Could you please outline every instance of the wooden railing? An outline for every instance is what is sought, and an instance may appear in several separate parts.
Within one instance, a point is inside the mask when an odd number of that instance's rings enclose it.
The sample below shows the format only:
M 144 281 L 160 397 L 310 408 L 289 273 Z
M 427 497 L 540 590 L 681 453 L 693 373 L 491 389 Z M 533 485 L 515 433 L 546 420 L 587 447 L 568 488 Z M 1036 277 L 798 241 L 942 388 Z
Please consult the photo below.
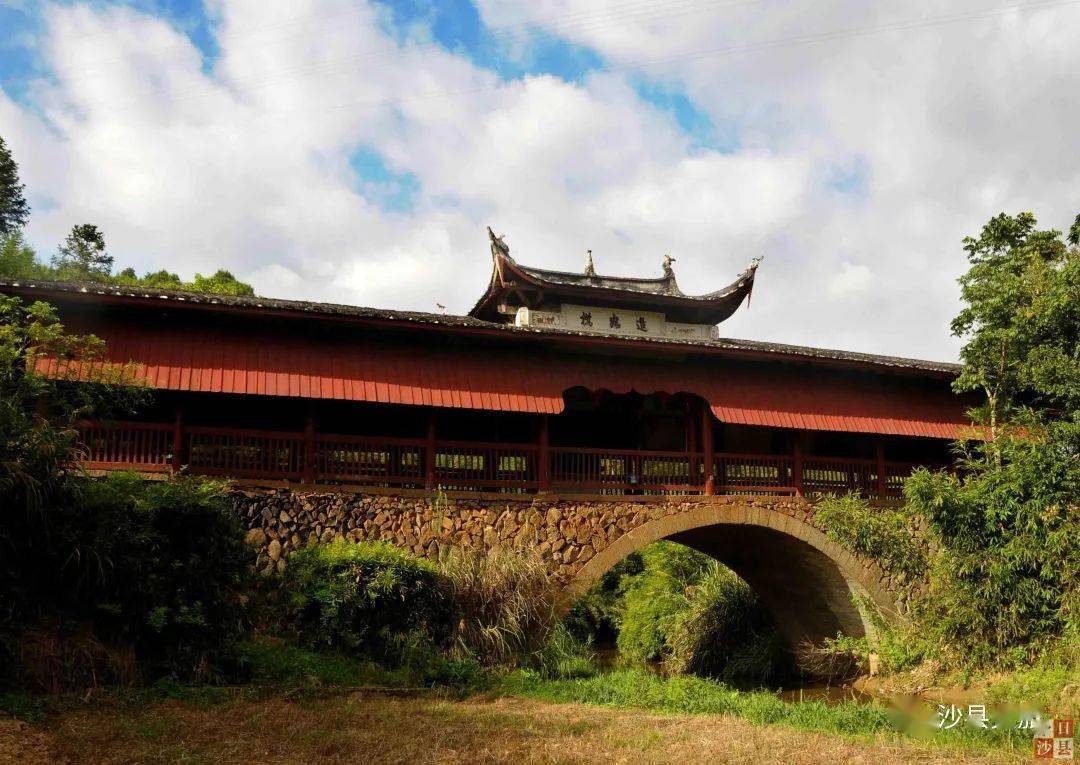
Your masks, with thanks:
M 117 422 L 84 422 L 80 426 L 84 467 L 100 470 L 131 469 L 142 471 L 186 470 L 191 473 L 242 478 L 360 484 L 391 487 L 528 492 L 544 490 L 628 494 L 706 494 L 707 453 L 603 449 L 521 444 L 394 438 L 321 433 L 200 427 L 185 427 L 179 422 L 172 424 Z M 712 491 L 719 493 L 825 495 L 853 492 L 880 499 L 900 497 L 903 480 L 916 464 L 857 459 L 726 453 L 713 454 Z
M 702 454 L 677 452 L 617 450 L 552 447 L 551 452 L 551 482 L 554 489 L 567 488 L 625 492 L 639 490 L 658 492 L 701 492 L 704 485 L 704 475 L 700 467 Z
M 100 422 L 87 422 L 80 425 L 79 432 L 84 454 L 83 464 L 90 468 L 105 468 L 118 466 L 141 471 L 161 471 L 167 469 L 173 462 L 174 425 L 139 423 L 108 424 Z

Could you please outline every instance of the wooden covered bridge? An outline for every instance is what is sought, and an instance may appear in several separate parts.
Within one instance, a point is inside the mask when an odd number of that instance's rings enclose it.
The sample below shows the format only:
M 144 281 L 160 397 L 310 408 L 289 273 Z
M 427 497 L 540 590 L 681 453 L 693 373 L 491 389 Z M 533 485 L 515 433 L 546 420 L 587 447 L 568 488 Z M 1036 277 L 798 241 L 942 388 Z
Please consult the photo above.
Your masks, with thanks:
M 660 279 L 597 276 L 590 260 L 582 273 L 549 271 L 518 264 L 501 238 L 491 234 L 492 273 L 488 288 L 467 317 L 261 298 L 233 297 L 93 284 L 0 281 L 0 292 L 55 304 L 71 330 L 94 333 L 106 342 L 106 364 L 131 364 L 156 395 L 137 419 L 87 421 L 82 428 L 86 467 L 97 470 L 183 471 L 232 478 L 243 484 L 319 493 L 423 498 L 439 488 L 465 505 L 574 507 L 601 502 L 608 519 L 587 535 L 564 524 L 535 524 L 532 539 L 574 590 L 614 561 L 607 558 L 661 532 L 727 560 L 781 610 L 791 610 L 789 587 L 832 590 L 824 601 L 805 594 L 790 635 L 860 630 L 837 585 L 881 589 L 861 562 L 841 560 L 807 529 L 800 538 L 776 519 L 742 535 L 749 548 L 672 519 L 632 538 L 636 528 L 679 514 L 666 510 L 640 514 L 641 502 L 688 508 L 700 519 L 712 496 L 743 519 L 750 508 L 793 507 L 820 494 L 856 492 L 880 501 L 898 498 L 904 477 L 917 465 L 946 465 L 951 441 L 964 435 L 966 403 L 950 391 L 956 365 L 722 338 L 715 327 L 747 300 L 755 283 L 757 262 L 722 290 L 695 297 L 681 292 L 668 259 Z M 440 535 L 406 534 L 406 522 L 370 524 L 335 529 L 334 534 L 397 539 L 426 552 Z M 311 535 L 277 527 L 265 522 L 265 555 L 303 544 Z M 508 543 L 497 522 L 483 543 Z M 776 564 L 805 581 L 775 576 Z M 451 523 L 445 540 L 461 541 Z

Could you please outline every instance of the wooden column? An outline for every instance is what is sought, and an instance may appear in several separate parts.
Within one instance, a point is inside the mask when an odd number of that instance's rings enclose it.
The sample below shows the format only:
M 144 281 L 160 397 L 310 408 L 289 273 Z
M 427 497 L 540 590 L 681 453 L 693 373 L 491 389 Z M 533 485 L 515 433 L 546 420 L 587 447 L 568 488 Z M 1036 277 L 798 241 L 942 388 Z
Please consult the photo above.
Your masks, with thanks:
M 183 408 L 178 406 L 176 410 L 173 432 L 172 456 L 171 467 L 174 473 L 178 472 L 182 469 L 183 461 L 183 447 L 184 443 L 183 422 Z
M 882 437 L 878 437 L 876 444 L 876 471 L 877 475 L 876 488 L 876 492 L 879 499 L 886 499 L 886 474 L 884 440 Z
M 691 400 L 686 402 L 685 415 L 684 451 L 689 455 L 689 481 L 690 485 L 696 485 L 698 478 L 703 475 L 700 468 L 701 460 L 700 456 L 701 448 L 701 439 L 699 434 L 702 418 L 698 416 L 698 410 L 704 403 Z
M 551 467 L 550 452 L 549 429 L 549 419 L 548 415 L 542 415 L 539 427 L 538 465 L 539 491 L 549 491 L 551 487 Z
M 436 482 L 436 415 L 434 409 L 429 412 L 426 437 L 425 460 L 425 488 L 430 489 L 435 488 Z
M 309 414 L 306 418 L 305 423 L 303 449 L 302 482 L 310 484 L 315 482 L 316 469 L 315 458 L 315 418 L 313 414 Z
M 701 430 L 701 438 L 705 473 L 704 494 L 710 496 L 716 494 L 715 477 L 715 467 L 714 438 L 712 416 L 708 402 L 703 402 L 702 407 Z
M 797 431 L 794 435 L 793 452 L 793 484 L 795 495 L 800 498 L 804 496 L 803 483 L 803 462 L 805 450 L 805 433 L 801 431 Z

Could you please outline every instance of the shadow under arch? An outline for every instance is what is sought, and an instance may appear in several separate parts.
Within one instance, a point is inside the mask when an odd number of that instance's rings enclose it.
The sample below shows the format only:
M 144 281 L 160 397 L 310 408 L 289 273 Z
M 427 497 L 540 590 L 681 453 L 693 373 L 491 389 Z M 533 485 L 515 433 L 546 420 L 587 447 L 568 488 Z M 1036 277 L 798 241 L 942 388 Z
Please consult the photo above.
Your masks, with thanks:
M 896 617 L 896 601 L 881 586 L 882 573 L 877 566 L 857 558 L 805 521 L 771 509 L 749 506 L 701 507 L 650 521 L 630 530 L 601 550 L 582 567 L 562 591 L 559 602 L 562 613 L 619 561 L 650 543 L 663 539 L 683 544 L 721 561 L 747 582 L 773 614 L 781 634 L 793 649 L 806 639 L 816 643 L 841 633 L 855 637 L 873 636 L 872 624 L 860 603 L 869 602 L 888 619 Z

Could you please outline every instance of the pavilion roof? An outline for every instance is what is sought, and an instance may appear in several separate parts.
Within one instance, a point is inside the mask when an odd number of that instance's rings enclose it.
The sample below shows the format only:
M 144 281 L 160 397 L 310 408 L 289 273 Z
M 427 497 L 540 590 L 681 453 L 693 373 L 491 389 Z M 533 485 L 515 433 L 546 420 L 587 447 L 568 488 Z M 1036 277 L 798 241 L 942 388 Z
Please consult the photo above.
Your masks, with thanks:
M 665 259 L 663 276 L 656 278 L 621 277 L 596 274 L 591 267 L 591 252 L 588 269 L 580 273 L 543 269 L 519 263 L 510 255 L 509 246 L 489 228 L 493 266 L 489 287 L 470 312 L 470 316 L 497 321 L 500 316 L 499 306 L 510 296 L 524 303 L 563 302 L 583 301 L 589 304 L 611 305 L 665 313 L 672 320 L 692 323 L 717 324 L 730 317 L 744 300 L 748 300 L 752 291 L 760 258 L 754 259 L 732 283 L 718 290 L 700 295 L 686 295 L 679 287 L 669 259 Z

